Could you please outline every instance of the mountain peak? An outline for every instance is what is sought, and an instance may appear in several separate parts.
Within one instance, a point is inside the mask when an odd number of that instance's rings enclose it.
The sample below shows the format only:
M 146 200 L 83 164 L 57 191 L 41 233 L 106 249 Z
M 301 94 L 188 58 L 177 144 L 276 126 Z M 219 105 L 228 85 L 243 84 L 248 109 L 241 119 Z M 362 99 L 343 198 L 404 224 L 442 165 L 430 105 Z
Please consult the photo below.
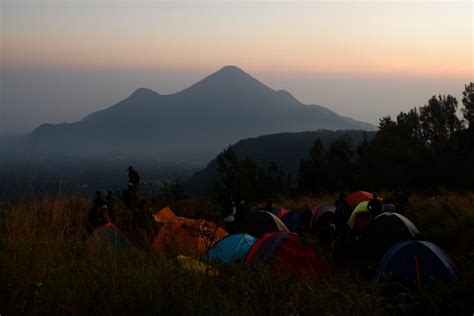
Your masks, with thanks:
M 270 92 L 274 91 L 238 67 L 231 65 L 227 65 L 203 79 L 184 91 L 186 93 L 201 92 L 205 91 L 206 94 L 225 93 L 242 93 L 242 91 L 250 91 L 249 94 L 256 93 L 260 91 Z
M 137 88 L 130 96 L 130 98 L 142 98 L 155 97 L 160 95 L 156 92 L 150 89 L 144 88 Z
M 217 72 L 233 73 L 237 73 L 235 74 L 241 73 L 249 75 L 247 73 L 238 67 L 233 65 L 226 65 L 221 69 Z

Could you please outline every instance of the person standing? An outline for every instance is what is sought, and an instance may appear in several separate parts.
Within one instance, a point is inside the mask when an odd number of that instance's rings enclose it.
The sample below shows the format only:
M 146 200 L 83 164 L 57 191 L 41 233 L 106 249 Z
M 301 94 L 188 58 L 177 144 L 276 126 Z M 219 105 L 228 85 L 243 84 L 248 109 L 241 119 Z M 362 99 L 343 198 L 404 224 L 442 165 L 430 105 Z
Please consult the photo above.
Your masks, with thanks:
M 273 204 L 273 202 L 271 200 L 267 200 L 267 202 L 265 206 L 264 211 L 265 211 L 269 212 L 273 214 L 274 209 Z
M 105 200 L 107 207 L 109 217 L 111 221 L 115 223 L 114 209 L 115 201 L 114 197 L 113 192 L 109 190 L 107 193 Z
M 129 184 L 131 183 L 135 188 L 137 188 L 139 183 L 140 183 L 140 177 L 137 171 L 132 168 L 134 167 L 130 166 L 129 166 L 127 170 L 128 170 Z
M 86 226 L 89 235 L 92 234 L 95 229 L 104 225 L 111 222 L 109 217 L 108 214 L 107 206 L 105 205 L 99 206 L 101 207 L 91 209 L 88 214 Z
M 237 206 L 236 207 L 236 212 L 234 220 L 235 222 L 235 226 L 238 226 L 246 217 L 247 208 L 244 200 L 241 200 Z
M 350 216 L 350 210 L 348 202 L 346 201 L 346 197 L 345 193 L 341 192 L 340 191 L 339 198 L 335 201 L 335 205 L 336 211 L 335 209 L 336 221 L 336 234 L 337 236 L 341 236 L 344 238 L 346 237 L 350 229 L 348 226 L 347 222 Z
M 96 191 L 96 195 L 93 201 L 93 209 L 97 210 L 98 209 L 104 205 L 105 205 L 105 201 L 104 199 L 101 191 Z
M 224 217 L 225 229 L 229 234 L 233 234 L 235 226 L 235 222 L 236 208 L 232 198 L 230 198 L 230 199 L 226 205 L 224 205 L 223 212 Z
M 380 214 L 382 210 L 382 203 L 380 199 L 378 197 L 378 193 L 376 192 L 373 193 L 373 197 L 368 203 L 367 208 L 373 218 L 374 218 Z

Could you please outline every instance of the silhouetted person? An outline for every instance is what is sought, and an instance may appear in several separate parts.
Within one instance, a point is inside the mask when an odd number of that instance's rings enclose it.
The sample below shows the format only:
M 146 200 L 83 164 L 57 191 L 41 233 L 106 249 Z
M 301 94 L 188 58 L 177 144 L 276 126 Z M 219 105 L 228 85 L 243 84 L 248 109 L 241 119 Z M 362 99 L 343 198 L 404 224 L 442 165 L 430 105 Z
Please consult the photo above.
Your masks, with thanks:
M 108 211 L 108 213 L 109 217 L 112 222 L 115 222 L 115 216 L 114 211 L 115 199 L 112 191 L 108 191 L 105 199 Z
M 226 204 L 224 206 L 222 212 L 224 217 L 225 229 L 229 234 L 233 234 L 235 227 L 235 222 L 236 208 L 232 198 L 230 198 Z
M 142 248 L 147 248 L 152 243 L 154 236 L 154 222 L 153 217 L 151 213 L 147 208 L 147 200 L 141 199 L 132 210 L 132 231 L 135 242 Z
M 272 201 L 270 200 L 268 200 L 265 206 L 264 210 L 268 212 L 273 213 L 274 209 L 273 204 L 272 206 Z
M 347 222 L 350 216 L 350 208 L 348 202 L 346 201 L 346 197 L 345 193 L 341 192 L 339 195 L 339 198 L 335 201 L 336 215 L 336 223 L 339 222 Z
M 401 214 L 402 214 L 406 211 L 408 204 L 408 197 L 403 191 L 396 189 L 393 195 L 394 199 L 395 200 L 393 204 L 395 204 L 396 208 L 396 211 Z
M 396 212 L 396 208 L 395 204 L 391 203 L 387 203 L 384 201 L 383 205 L 382 203 L 382 208 L 381 212 L 383 213 L 387 212 L 391 213 L 395 213 Z
M 105 205 L 101 205 L 103 206 L 97 208 L 93 208 L 90 210 L 88 215 L 86 227 L 89 234 L 90 234 L 97 228 L 111 222 L 109 217 L 108 214 L 107 206 Z
M 311 209 L 308 205 L 305 205 L 304 211 L 303 212 L 301 218 L 302 227 L 301 227 L 303 231 L 308 231 L 310 230 L 312 225 L 312 221 L 313 213 Z
M 129 185 L 131 183 L 135 188 L 135 190 L 138 186 L 140 182 L 140 177 L 137 171 L 132 168 L 134 167 L 130 166 L 129 166 L 127 170 L 128 170 L 129 181 Z
M 128 187 L 127 188 L 123 193 L 123 201 L 126 206 L 131 209 L 136 205 L 137 200 L 136 189 L 135 189 L 133 184 L 129 183 Z
M 367 208 L 370 213 L 372 216 L 372 218 L 374 218 L 381 213 L 382 209 L 382 202 L 379 200 L 378 195 L 375 191 L 373 194 L 373 198 L 368 202 Z
M 93 208 L 96 209 L 97 209 L 101 207 L 106 204 L 102 194 L 101 191 L 96 191 L 96 195 L 93 201 Z
M 244 220 L 246 215 L 247 209 L 245 202 L 242 199 L 236 207 L 235 222 L 235 226 L 237 226 Z
M 348 203 L 346 200 L 346 196 L 342 191 L 339 195 L 339 198 L 335 201 L 336 215 L 336 235 L 345 237 L 348 233 L 350 228 L 349 228 L 347 223 L 350 216 L 350 211 L 351 211 Z

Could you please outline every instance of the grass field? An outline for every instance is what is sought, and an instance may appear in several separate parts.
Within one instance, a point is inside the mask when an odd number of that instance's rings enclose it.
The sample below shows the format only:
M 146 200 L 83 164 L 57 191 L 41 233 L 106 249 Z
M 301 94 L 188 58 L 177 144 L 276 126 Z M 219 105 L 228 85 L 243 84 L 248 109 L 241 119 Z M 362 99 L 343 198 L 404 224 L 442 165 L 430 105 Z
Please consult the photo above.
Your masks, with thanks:
M 252 315 L 377 315 L 385 314 L 404 315 L 473 315 L 474 305 L 474 194 L 446 193 L 437 197 L 411 196 L 409 203 L 409 210 L 406 214 L 418 227 L 426 239 L 434 242 L 447 251 L 459 267 L 460 279 L 452 284 L 440 284 L 430 289 L 414 290 L 395 283 L 386 283 L 377 289 L 373 288 L 366 273 L 352 265 L 350 269 L 341 269 L 319 279 L 303 280 L 276 277 L 265 271 L 252 271 L 240 266 L 234 266 L 214 277 L 204 274 L 184 270 L 172 257 L 146 249 L 136 250 L 129 254 L 93 252 L 88 245 L 84 222 L 89 206 L 85 199 L 68 196 L 22 202 L 14 205 L 3 205 L 1 239 L 1 315 L 36 314 L 133 314 Z M 173 203 L 179 215 L 218 220 L 217 206 L 205 198 L 195 198 Z M 294 207 L 310 206 L 322 201 L 333 201 L 333 196 L 315 198 L 281 199 L 276 205 Z M 125 216 L 126 211 L 122 209 L 116 216 Z

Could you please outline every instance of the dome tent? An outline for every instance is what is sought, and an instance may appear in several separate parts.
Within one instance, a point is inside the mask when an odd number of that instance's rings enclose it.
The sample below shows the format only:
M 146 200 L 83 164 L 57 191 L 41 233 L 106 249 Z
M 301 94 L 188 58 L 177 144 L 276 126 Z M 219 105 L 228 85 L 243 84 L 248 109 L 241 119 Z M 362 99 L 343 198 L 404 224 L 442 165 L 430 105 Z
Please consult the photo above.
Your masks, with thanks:
M 113 223 L 108 223 L 95 229 L 90 236 L 88 240 L 89 245 L 92 245 L 96 247 L 100 250 L 113 250 L 122 252 L 126 253 L 130 252 L 132 248 L 131 244 L 127 238 Z
M 371 215 L 367 207 L 368 207 L 368 201 L 364 201 L 364 202 L 359 203 L 355 208 L 350 217 L 348 221 L 349 226 L 353 232 L 359 233 L 363 231 L 367 228 L 369 224 L 371 219 Z
M 247 234 L 237 234 L 233 235 L 230 235 L 218 241 L 208 252 L 204 259 L 212 263 L 225 264 L 236 262 L 243 262 L 244 258 L 252 246 L 256 242 L 255 238 Z
M 299 236 L 295 233 L 283 232 L 272 232 L 264 235 L 253 245 L 245 259 L 245 264 L 252 268 L 258 268 L 268 264 L 273 273 L 281 275 L 293 275 L 305 278 L 317 277 L 330 272 L 327 264 L 323 258 L 319 256 L 313 248 L 305 246 Z
M 374 278 L 374 284 L 378 285 L 384 275 L 388 274 L 393 278 L 420 287 L 427 287 L 431 285 L 436 281 L 454 281 L 457 277 L 456 269 L 453 264 L 444 251 L 434 244 L 426 241 L 402 241 L 390 248 L 384 256 Z
M 302 213 L 300 212 L 291 211 L 287 213 L 281 218 L 283 222 L 287 227 L 290 231 L 294 232 L 299 231 L 303 224 L 302 219 Z
M 260 237 L 266 233 L 271 232 L 279 231 L 290 232 L 286 226 L 278 217 L 271 213 L 264 211 L 252 211 L 247 213 L 243 221 L 237 225 L 236 231 L 240 233 L 246 233 L 256 238 Z
M 351 208 L 355 208 L 358 204 L 362 202 L 371 200 L 373 198 L 373 194 L 365 191 L 357 191 L 355 192 L 349 193 L 345 198 L 345 199 Z
M 369 225 L 365 234 L 358 242 L 358 247 L 360 250 L 361 254 L 367 257 L 375 257 L 380 259 L 390 247 L 400 241 L 409 240 L 413 240 L 421 237 L 421 234 L 417 228 L 409 219 L 402 215 L 395 213 L 382 213 L 373 219 L 373 220 Z
M 330 225 L 328 224 L 333 224 L 335 221 L 335 213 L 336 209 L 334 205 L 328 204 L 319 204 L 319 205 L 315 207 L 312 209 L 313 215 L 311 225 L 313 231 L 317 231 L 323 226 Z

